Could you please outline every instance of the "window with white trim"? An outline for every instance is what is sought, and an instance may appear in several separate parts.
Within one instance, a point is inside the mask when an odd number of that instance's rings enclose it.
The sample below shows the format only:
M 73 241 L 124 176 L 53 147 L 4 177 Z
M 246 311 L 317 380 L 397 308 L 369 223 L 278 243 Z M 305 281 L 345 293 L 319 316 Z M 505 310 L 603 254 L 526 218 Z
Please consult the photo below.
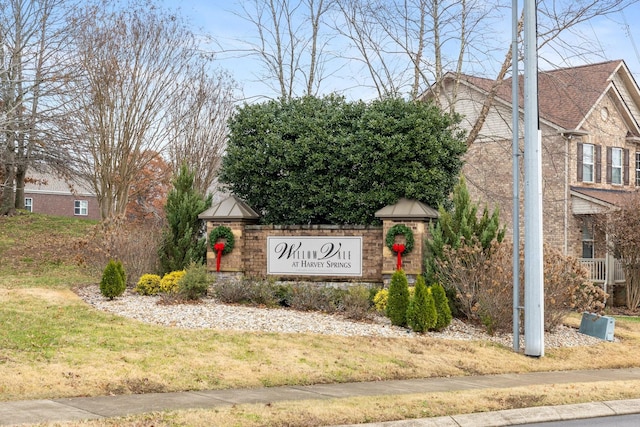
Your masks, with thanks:
M 74 203 L 74 215 L 87 216 L 88 214 L 88 201 L 84 200 L 75 200 Z
M 584 182 L 594 182 L 594 145 L 590 144 L 583 144 L 582 169 L 583 167 L 582 180 Z
M 33 199 L 30 197 L 25 197 L 24 202 L 24 206 L 26 211 L 27 210 L 29 212 L 33 212 Z
M 591 221 L 584 221 L 582 228 L 582 258 L 594 258 L 594 239 L 593 226 Z
M 622 149 L 613 147 L 611 153 L 611 162 L 612 160 L 611 167 L 611 184 L 622 184 L 622 169 L 623 171 L 622 162 Z

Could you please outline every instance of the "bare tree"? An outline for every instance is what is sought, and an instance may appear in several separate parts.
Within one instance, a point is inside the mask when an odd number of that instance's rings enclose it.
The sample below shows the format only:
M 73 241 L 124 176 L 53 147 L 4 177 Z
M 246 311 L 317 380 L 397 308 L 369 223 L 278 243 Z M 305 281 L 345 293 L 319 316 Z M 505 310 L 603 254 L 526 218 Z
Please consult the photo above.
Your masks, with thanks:
M 222 156 L 227 135 L 227 122 L 234 112 L 234 94 L 235 84 L 225 71 L 211 77 L 207 69 L 207 63 L 203 63 L 190 75 L 186 76 L 181 84 L 182 88 L 178 102 L 174 103 L 169 118 L 169 155 L 173 172 L 177 175 L 182 165 L 186 164 L 190 170 L 194 172 L 194 187 L 200 194 L 204 196 L 211 192 L 214 185 L 220 160 Z
M 255 26 L 257 33 L 256 42 L 247 42 L 249 54 L 259 56 L 265 69 L 260 79 L 283 98 L 290 98 L 302 95 L 316 95 L 324 77 L 324 67 L 326 63 L 325 50 L 328 40 L 323 31 L 324 18 L 330 10 L 335 0 L 246 0 L 243 4 L 243 17 Z
M 484 2 L 473 0 L 461 0 L 450 2 L 439 0 L 398 0 L 394 1 L 338 0 L 343 21 L 338 19 L 334 25 L 337 32 L 347 39 L 360 55 L 348 57 L 363 64 L 380 97 L 408 95 L 412 100 L 431 86 L 434 92 L 442 93 L 440 84 L 446 71 L 460 72 L 472 54 L 474 43 L 480 34 L 490 34 L 486 29 L 489 19 L 489 9 Z
M 364 63 L 377 90 L 379 96 L 399 95 L 408 94 L 412 99 L 428 89 L 430 98 L 442 107 L 453 111 L 457 100 L 459 84 L 464 72 L 475 69 L 478 64 L 496 61 L 491 57 L 497 55 L 485 35 L 495 33 L 489 29 L 496 19 L 495 11 L 501 8 L 500 2 L 489 3 L 475 0 L 457 0 L 449 3 L 439 0 L 398 0 L 392 1 L 338 0 L 344 16 L 345 25 L 336 24 L 336 28 L 351 41 L 361 55 L 358 59 Z M 620 11 L 638 0 L 589 0 L 571 1 L 538 1 L 538 44 L 540 49 L 547 47 L 553 50 L 561 50 L 575 56 L 583 56 L 591 47 L 591 43 L 568 43 L 562 38 L 579 24 L 600 16 Z M 512 50 L 505 45 L 503 60 L 477 119 L 468 134 L 467 144 L 471 145 L 479 135 L 499 88 L 510 75 Z M 445 79 L 453 75 L 450 90 L 444 91 Z M 522 31 L 522 17 L 517 27 Z
M 640 223 L 640 194 L 635 192 L 621 202 L 619 207 L 596 217 L 596 225 L 607 234 L 608 250 L 617 254 L 616 257 L 620 259 L 625 275 L 625 295 L 627 308 L 634 310 L 640 306 L 640 237 L 637 232 L 637 228 Z
M 60 53 L 66 37 L 69 33 L 64 21 L 68 2 L 64 0 L 8 0 L 0 9 L 0 100 L 0 163 L 2 180 L 0 184 L 0 214 L 7 214 L 14 208 L 24 208 L 24 185 L 28 170 L 37 160 L 45 160 L 55 153 L 51 123 L 57 113 L 56 104 L 51 102 L 52 95 L 60 91 L 64 80 L 65 70 L 55 59 Z
M 591 48 L 591 43 L 586 42 L 582 44 L 574 42 L 569 46 L 562 38 L 564 34 L 571 31 L 577 25 L 595 18 L 620 11 L 633 4 L 639 0 L 581 0 L 579 1 L 552 2 L 538 1 L 537 25 L 538 31 L 538 50 L 548 45 L 552 51 L 563 50 L 566 54 L 580 57 L 588 53 Z M 485 99 L 480 114 L 469 132 L 467 139 L 467 146 L 471 145 L 479 135 L 488 115 L 498 89 L 503 83 L 511 69 L 512 59 L 512 51 L 508 47 L 500 69 L 489 93 Z M 523 21 L 522 16 L 518 24 L 518 33 L 521 34 L 523 27 Z M 456 99 L 451 99 L 450 106 L 454 103 Z M 548 63 L 555 63 L 552 59 Z M 540 59 L 545 60 L 539 54 Z
M 188 67 L 195 50 L 194 38 L 179 18 L 160 9 L 151 1 L 132 2 L 125 7 L 103 0 L 78 10 L 73 22 L 75 30 L 72 47 L 78 62 L 78 77 L 70 83 L 69 94 L 64 101 L 68 114 L 65 130 L 75 142 L 71 159 L 81 176 L 91 183 L 98 199 L 102 218 L 109 218 L 124 214 L 128 202 L 130 189 L 137 176 L 154 157 L 148 153 L 160 152 L 167 146 L 169 115 L 182 89 L 180 82 Z

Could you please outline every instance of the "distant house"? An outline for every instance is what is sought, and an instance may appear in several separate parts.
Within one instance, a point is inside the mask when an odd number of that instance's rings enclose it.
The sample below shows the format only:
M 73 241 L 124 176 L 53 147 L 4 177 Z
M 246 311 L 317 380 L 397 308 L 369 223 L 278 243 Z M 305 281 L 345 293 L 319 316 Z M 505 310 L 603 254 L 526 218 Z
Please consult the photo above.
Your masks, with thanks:
M 594 226 L 593 216 L 615 206 L 626 195 L 640 187 L 640 89 L 623 60 L 618 60 L 538 73 L 539 122 L 542 135 L 543 223 L 545 241 L 559 249 L 565 254 L 577 257 L 590 268 L 593 280 L 611 285 L 622 280 L 621 271 L 607 251 L 605 235 L 599 235 Z M 499 86 L 495 101 L 478 137 L 467 152 L 463 172 L 467 181 L 472 198 L 500 208 L 501 218 L 512 234 L 512 156 L 511 101 L 512 83 L 509 79 Z M 478 116 L 483 103 L 493 84 L 493 80 L 463 75 L 453 107 L 463 118 L 463 127 L 470 129 Z M 439 97 L 446 109 L 456 86 L 453 75 L 447 79 L 445 92 Z M 522 77 L 520 83 L 520 115 L 522 127 Z M 422 98 L 427 99 L 434 96 L 428 91 Z M 522 153 L 524 143 L 521 137 L 520 148 Z
M 27 175 L 29 180 L 25 185 L 25 208 L 30 212 L 87 219 L 100 220 L 100 214 L 97 199 L 90 186 L 79 181 L 69 182 L 52 173 L 42 173 L 30 170 Z

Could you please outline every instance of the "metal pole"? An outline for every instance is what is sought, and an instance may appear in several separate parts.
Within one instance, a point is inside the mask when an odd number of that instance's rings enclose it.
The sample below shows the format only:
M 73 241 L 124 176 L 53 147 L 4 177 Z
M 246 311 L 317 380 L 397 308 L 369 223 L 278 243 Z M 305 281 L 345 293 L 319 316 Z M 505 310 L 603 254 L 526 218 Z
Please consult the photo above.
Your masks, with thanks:
M 525 280 L 524 329 L 525 335 L 525 355 L 539 357 L 544 356 L 544 298 L 543 275 L 543 231 L 542 222 L 541 137 L 539 128 L 538 107 L 537 54 L 536 7 L 536 0 L 524 0 L 524 135 L 525 139 L 524 160 L 524 173 L 525 181 L 524 185 L 525 233 L 525 261 L 524 266 Z
M 519 313 L 519 288 L 520 284 L 519 277 L 519 219 L 520 215 L 519 202 L 519 90 L 518 73 L 519 71 L 518 60 L 518 0 L 512 0 L 512 132 L 513 136 L 512 151 L 513 195 L 513 213 L 512 217 L 513 227 L 513 348 L 514 352 L 519 352 L 519 330 L 520 326 Z

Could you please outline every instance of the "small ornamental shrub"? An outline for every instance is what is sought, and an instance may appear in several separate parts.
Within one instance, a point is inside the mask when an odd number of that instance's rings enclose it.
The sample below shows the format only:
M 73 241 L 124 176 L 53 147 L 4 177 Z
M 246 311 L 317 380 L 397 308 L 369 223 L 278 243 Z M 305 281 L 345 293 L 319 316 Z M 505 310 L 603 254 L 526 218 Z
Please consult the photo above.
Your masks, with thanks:
M 407 311 L 407 323 L 412 330 L 416 332 L 424 332 L 435 327 L 437 318 L 436 306 L 430 291 L 426 286 L 423 276 L 418 276 L 416 280 L 414 295 L 411 299 Z
M 392 324 L 398 326 L 407 326 L 406 316 L 410 298 L 408 286 L 408 281 L 406 275 L 402 269 L 395 271 L 392 276 L 390 285 L 386 311 L 386 315 L 390 319 Z
M 206 295 L 210 285 L 213 281 L 213 277 L 208 274 L 206 267 L 202 264 L 192 262 L 187 268 L 185 273 L 178 281 L 178 287 L 180 296 L 188 300 L 198 300 Z
M 360 285 L 354 285 L 349 287 L 347 291 L 342 297 L 341 312 L 343 316 L 349 319 L 360 320 L 369 318 L 371 313 L 371 303 L 369 299 L 369 291 L 367 287 Z
M 111 300 L 123 294 L 126 288 L 126 285 L 124 281 L 120 270 L 115 261 L 110 260 L 103 273 L 100 285 L 101 294 Z
M 143 295 L 155 295 L 159 293 L 161 289 L 161 279 L 159 275 L 153 274 L 145 274 L 141 276 L 134 290 L 136 293 Z
M 283 295 L 278 294 L 280 287 L 276 285 L 273 281 L 245 277 L 240 280 L 232 280 L 217 282 L 212 289 L 213 296 L 221 302 L 226 303 L 256 305 L 260 305 L 268 307 L 274 307 L 281 305 L 280 300 L 281 298 L 285 300 L 288 298 L 283 289 Z
M 373 302 L 375 307 L 377 311 L 381 313 L 385 313 L 386 311 L 388 300 L 389 293 L 388 289 L 382 289 L 378 291 L 374 297 Z
M 165 274 L 162 278 L 160 284 L 160 292 L 165 293 L 179 293 L 179 286 L 178 281 L 186 274 L 186 270 L 179 270 L 175 271 Z
M 435 330 L 439 331 L 449 326 L 452 320 L 452 315 L 448 299 L 444 287 L 439 283 L 435 283 L 430 288 L 434 300 L 437 316 L 436 323 L 434 327 Z
M 333 288 L 312 284 L 298 284 L 292 288 L 293 290 L 291 297 L 291 308 L 302 311 L 320 311 L 328 313 L 334 313 L 337 309 L 335 294 L 338 292 Z
M 293 291 L 293 287 L 289 284 L 280 284 L 282 285 L 277 285 L 275 291 L 274 295 L 279 305 L 285 307 L 291 307 L 291 302 Z

